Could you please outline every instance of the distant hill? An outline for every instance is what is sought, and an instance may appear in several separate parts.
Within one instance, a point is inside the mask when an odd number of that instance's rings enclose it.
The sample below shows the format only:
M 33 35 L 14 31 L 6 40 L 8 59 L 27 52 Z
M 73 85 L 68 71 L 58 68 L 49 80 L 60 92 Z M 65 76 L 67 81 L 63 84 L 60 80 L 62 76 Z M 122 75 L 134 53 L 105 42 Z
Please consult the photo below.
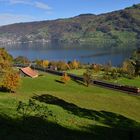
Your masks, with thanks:
M 10 25 L 2 26 L 0 28 L 0 43 L 4 43 L 7 42 L 11 43 L 16 42 L 31 42 L 40 41 L 49 42 L 68 43 L 89 44 L 93 44 L 96 46 L 100 46 L 102 45 L 107 46 L 112 45 L 116 46 L 120 46 L 122 47 L 127 45 L 131 46 L 138 45 L 140 44 L 140 4 L 136 5 L 134 5 L 131 7 L 121 10 L 99 15 L 87 14 L 82 14 L 78 16 L 70 18 L 65 19 L 61 19 L 46 21 L 35 22 L 25 23 L 19 23 Z

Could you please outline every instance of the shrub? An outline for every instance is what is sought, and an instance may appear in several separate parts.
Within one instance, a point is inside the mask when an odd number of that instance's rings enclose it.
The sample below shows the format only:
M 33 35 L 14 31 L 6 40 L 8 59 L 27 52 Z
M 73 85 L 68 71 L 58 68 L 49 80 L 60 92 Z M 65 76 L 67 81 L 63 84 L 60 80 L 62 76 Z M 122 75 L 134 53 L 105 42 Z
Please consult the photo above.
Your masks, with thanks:
M 111 80 L 111 76 L 106 74 L 105 75 L 104 74 L 102 78 L 104 79 L 102 80 Z
M 46 68 L 49 66 L 49 61 L 47 60 L 43 60 L 42 65 L 45 69 Z
M 90 85 L 88 84 L 91 84 L 93 76 L 93 70 L 87 69 L 85 73 L 83 73 L 83 75 L 84 81 L 87 87 Z
M 111 61 L 110 61 L 104 66 L 104 70 L 107 75 L 111 70 L 112 66 Z
M 101 66 L 98 64 L 92 64 L 91 67 L 91 69 L 93 69 L 95 73 L 99 73 L 101 70 Z
M 14 63 L 19 64 L 29 64 L 30 62 L 30 60 L 26 57 L 22 56 L 18 56 L 18 57 L 14 59 Z
M 36 104 L 38 103 L 34 100 L 32 99 L 28 99 L 30 100 L 26 103 L 25 103 L 21 101 L 19 101 L 17 108 L 17 112 L 22 118 L 24 121 L 27 117 L 32 116 L 39 117 L 43 119 L 45 119 L 49 117 L 50 116 L 54 117 L 55 119 L 55 115 L 52 114 L 54 113 L 50 110 L 49 110 L 47 106 L 42 104 Z
M 103 32 L 103 33 L 107 33 L 111 31 L 111 27 L 108 25 L 101 25 L 97 27 L 97 30 Z
M 69 65 L 72 70 L 73 69 L 78 69 L 80 65 L 81 64 L 77 61 L 75 60 L 71 62 L 69 62 Z
M 64 61 L 52 61 L 49 63 L 49 67 L 55 69 L 62 71 L 64 71 L 70 69 L 69 65 Z
M 36 65 L 39 66 L 43 67 L 43 60 L 35 60 Z
M 129 60 L 127 60 L 123 62 L 123 67 L 122 68 L 124 72 L 131 76 L 134 76 L 135 72 L 135 68 L 131 61 Z
M 116 68 L 113 68 L 110 73 L 111 78 L 113 79 L 117 79 L 119 77 L 119 73 L 118 73 Z
M 58 70 L 65 71 L 63 70 L 68 70 L 69 69 L 69 65 L 65 62 L 63 61 L 59 61 L 58 60 L 57 65 Z
M 66 84 L 66 83 L 70 81 L 70 77 L 66 74 L 68 73 L 64 73 L 61 78 L 61 81 Z

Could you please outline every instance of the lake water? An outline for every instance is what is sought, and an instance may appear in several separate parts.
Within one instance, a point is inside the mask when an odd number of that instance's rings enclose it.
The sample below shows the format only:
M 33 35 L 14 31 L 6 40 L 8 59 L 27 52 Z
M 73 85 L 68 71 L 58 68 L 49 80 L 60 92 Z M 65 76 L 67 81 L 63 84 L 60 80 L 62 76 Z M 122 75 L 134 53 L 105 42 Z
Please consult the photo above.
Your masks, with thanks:
M 121 48 L 109 47 L 111 48 L 106 48 L 100 47 L 102 48 L 96 48 L 93 46 L 72 46 L 71 48 L 67 46 L 68 47 L 63 47 L 55 45 L 52 46 L 44 44 L 39 44 L 39 43 L 37 44 L 23 44 L 13 45 L 6 47 L 6 48 L 10 54 L 11 54 L 15 57 L 20 56 L 25 56 L 29 58 L 30 60 L 41 59 L 45 59 L 58 61 L 59 60 L 70 61 L 75 59 L 83 63 L 97 63 L 104 64 L 109 62 L 110 60 L 112 64 L 112 65 L 116 66 L 121 65 L 124 60 L 130 57 L 134 49 L 126 48 L 128 47 Z

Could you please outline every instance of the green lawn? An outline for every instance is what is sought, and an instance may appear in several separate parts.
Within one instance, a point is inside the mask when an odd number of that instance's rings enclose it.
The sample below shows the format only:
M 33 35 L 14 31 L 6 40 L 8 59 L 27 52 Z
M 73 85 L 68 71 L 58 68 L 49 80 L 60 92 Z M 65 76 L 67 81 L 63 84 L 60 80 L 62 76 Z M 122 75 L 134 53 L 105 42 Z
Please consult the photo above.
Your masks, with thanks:
M 5 139 L 11 140 L 20 139 L 22 140 L 27 139 L 33 139 L 38 140 L 47 139 L 52 140 L 56 139 L 81 140 L 89 139 L 93 140 L 94 138 L 98 140 L 106 139 L 117 140 L 127 140 L 131 134 L 130 130 L 134 131 L 134 136 L 135 140 L 139 140 L 140 138 L 139 132 L 140 128 L 139 126 L 140 118 L 140 97 L 131 95 L 98 87 L 94 86 L 87 87 L 82 84 L 84 83 L 77 82 L 72 80 L 68 83 L 66 85 L 59 82 L 60 77 L 49 74 L 45 74 L 37 78 L 33 79 L 26 77 L 22 78 L 21 86 L 15 94 L 0 93 L 0 123 L 2 127 L 0 129 L 0 138 Z M 17 115 L 16 108 L 19 100 L 26 101 L 32 97 L 40 104 L 48 105 L 48 107 L 56 116 L 57 124 L 51 117 L 46 120 L 37 118 L 29 117 L 24 124 Z
M 85 71 L 86 73 L 86 69 L 71 69 L 73 70 L 68 70 L 65 72 L 69 73 L 81 76 L 81 74 L 82 76 Z
M 120 77 L 122 78 L 118 78 L 117 80 L 109 80 L 109 82 L 113 82 L 114 83 L 126 85 L 135 86 L 140 88 L 140 77 L 137 77 L 133 79 L 124 78 Z M 74 69 L 76 70 L 70 70 L 66 72 L 74 74 L 81 76 L 83 75 L 83 73 L 87 70 L 85 69 L 76 69 L 78 70 Z M 96 77 L 99 77 L 97 78 L 102 77 L 103 73 L 102 71 L 97 74 L 94 73 L 93 75 L 96 79 Z
M 140 88 L 140 77 L 137 77 L 133 79 L 123 78 L 119 78 L 119 79 L 114 81 L 114 82 L 125 85 L 135 86 Z
M 65 71 L 68 73 L 74 74 L 80 76 L 82 76 L 85 71 L 86 73 L 86 69 L 73 69 Z M 99 77 L 97 78 L 102 77 L 103 73 L 101 70 L 99 73 L 93 73 L 93 76 L 94 78 Z

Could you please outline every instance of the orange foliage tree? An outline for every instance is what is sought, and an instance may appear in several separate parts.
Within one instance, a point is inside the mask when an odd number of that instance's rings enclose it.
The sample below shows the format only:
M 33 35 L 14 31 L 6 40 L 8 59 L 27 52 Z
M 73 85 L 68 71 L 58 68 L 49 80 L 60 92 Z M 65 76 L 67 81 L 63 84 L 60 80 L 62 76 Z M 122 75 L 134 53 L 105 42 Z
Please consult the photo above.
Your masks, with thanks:
M 1 78 L 0 84 L 1 88 L 7 91 L 11 92 L 15 92 L 18 87 L 20 82 L 20 78 L 19 74 L 15 71 L 13 70 L 12 65 L 12 60 L 13 60 L 12 56 L 7 53 L 5 49 L 1 48 L 0 49 L 0 80 Z
M 14 93 L 16 91 L 20 84 L 20 77 L 19 73 L 18 73 L 14 71 L 8 71 L 10 72 L 6 72 L 3 79 L 2 84 L 3 89 L 7 90 L 5 91 L 13 92 Z
M 11 55 L 8 54 L 4 48 L 0 48 L 0 73 L 2 74 L 6 72 L 7 70 L 11 69 L 11 67 L 12 59 L 13 59 Z
M 61 81 L 66 84 L 69 80 L 70 82 L 70 77 L 66 74 L 68 73 L 64 73 L 61 78 Z

